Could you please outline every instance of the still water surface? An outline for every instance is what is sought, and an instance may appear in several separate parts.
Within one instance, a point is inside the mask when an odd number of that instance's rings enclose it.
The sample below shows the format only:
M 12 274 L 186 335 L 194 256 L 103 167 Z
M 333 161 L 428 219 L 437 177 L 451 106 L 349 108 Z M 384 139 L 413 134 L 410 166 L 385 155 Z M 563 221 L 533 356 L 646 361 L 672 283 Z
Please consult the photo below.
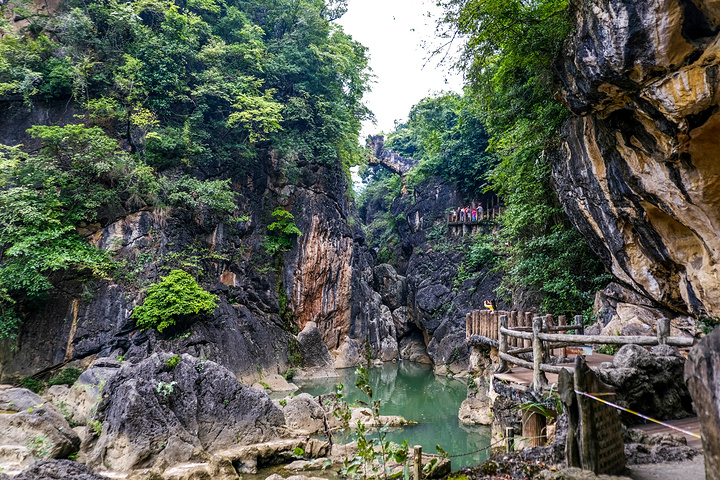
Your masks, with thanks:
M 458 411 L 462 402 L 466 397 L 466 384 L 460 381 L 435 375 L 429 366 L 407 362 L 400 362 L 370 368 L 370 381 L 375 399 L 381 400 L 380 413 L 384 415 L 400 415 L 409 420 L 416 420 L 419 424 L 388 432 L 388 439 L 399 443 L 407 439 L 410 446 L 421 445 L 426 453 L 436 453 L 435 445 L 439 445 L 451 455 L 462 454 L 486 447 L 490 444 L 490 427 L 472 427 L 461 425 L 458 419 Z M 347 402 L 351 404 L 358 399 L 367 401 L 367 397 L 355 387 L 355 376 L 354 369 L 338 370 L 340 378 L 309 381 L 300 385 L 300 392 L 307 392 L 314 396 L 333 392 L 336 384 L 343 383 Z M 452 469 L 456 470 L 464 466 L 472 466 L 480 464 L 488 459 L 488 450 L 452 459 Z

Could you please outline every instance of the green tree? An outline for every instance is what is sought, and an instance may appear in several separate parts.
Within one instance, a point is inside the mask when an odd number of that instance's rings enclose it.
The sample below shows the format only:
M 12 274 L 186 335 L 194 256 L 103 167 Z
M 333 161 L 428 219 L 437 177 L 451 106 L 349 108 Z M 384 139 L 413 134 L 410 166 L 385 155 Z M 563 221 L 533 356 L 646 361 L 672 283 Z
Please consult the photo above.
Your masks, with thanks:
M 217 305 L 216 301 L 217 296 L 203 290 L 192 276 L 181 270 L 173 270 L 166 277 L 162 277 L 160 282 L 151 286 L 147 290 L 147 295 L 142 305 L 135 307 L 131 316 L 136 321 L 136 325 L 143 330 L 151 328 L 155 328 L 160 332 L 169 327 L 175 325 L 179 316 L 196 315 L 202 312 L 212 312 Z
M 490 151 L 496 155 L 499 162 L 489 175 L 490 187 L 501 195 L 507 208 L 501 219 L 503 243 L 508 245 L 501 267 L 507 272 L 504 283 L 505 292 L 522 290 L 534 296 L 544 310 L 580 312 L 590 305 L 594 291 L 609 278 L 603 274 L 602 265 L 567 219 L 551 185 L 549 151 L 556 147 L 560 127 L 569 114 L 557 101 L 552 65 L 572 27 L 570 5 L 567 0 L 442 0 L 446 38 L 461 36 L 466 40 L 459 64 L 465 71 L 483 122 L 490 137 Z

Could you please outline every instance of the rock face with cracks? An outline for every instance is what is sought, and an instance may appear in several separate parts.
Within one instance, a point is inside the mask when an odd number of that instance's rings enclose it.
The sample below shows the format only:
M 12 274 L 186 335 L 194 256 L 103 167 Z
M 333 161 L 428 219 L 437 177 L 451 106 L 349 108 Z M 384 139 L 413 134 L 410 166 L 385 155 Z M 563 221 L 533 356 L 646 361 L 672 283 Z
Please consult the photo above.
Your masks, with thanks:
M 126 365 L 104 386 L 105 399 L 99 407 L 95 418 L 104 424 L 99 438 L 91 437 L 83 446 L 88 465 L 94 468 L 108 468 L 112 470 L 125 471 L 147 468 L 163 469 L 176 464 L 201 459 L 209 453 L 275 439 L 284 422 L 284 416 L 265 393 L 238 382 L 230 371 L 211 361 L 206 361 L 184 354 L 175 368 L 168 365 L 169 354 L 154 354 L 137 364 Z
M 561 98 L 574 115 L 564 126 L 564 142 L 553 160 L 553 180 L 566 212 L 614 275 L 637 291 L 672 310 L 712 316 L 720 316 L 720 237 L 716 234 L 720 229 L 720 151 L 716 148 L 720 132 L 720 11 L 716 2 L 703 0 L 598 0 L 583 2 L 577 13 L 577 28 L 557 64 L 562 83 Z
M 615 401 L 622 406 L 661 420 L 682 418 L 693 416 L 692 399 L 683 379 L 685 360 L 675 349 L 666 345 L 653 346 L 650 351 L 636 345 L 625 345 L 616 354 L 612 363 L 603 363 L 598 373 L 602 381 L 617 388 Z M 643 421 L 638 417 L 622 413 L 623 422 L 627 424 L 636 424 Z
M 24 468 L 40 458 L 64 458 L 80 449 L 80 440 L 63 416 L 48 402 L 38 395 L 24 388 L 8 388 L 4 386 L 0 390 L 0 440 L 0 468 L 9 472 Z

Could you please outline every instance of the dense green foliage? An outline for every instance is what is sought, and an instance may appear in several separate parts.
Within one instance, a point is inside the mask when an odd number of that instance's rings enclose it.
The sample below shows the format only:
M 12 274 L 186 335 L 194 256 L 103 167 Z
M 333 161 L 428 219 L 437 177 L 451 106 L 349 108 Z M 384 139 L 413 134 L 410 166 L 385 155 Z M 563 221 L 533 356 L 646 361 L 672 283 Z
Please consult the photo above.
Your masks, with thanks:
M 570 225 L 550 184 L 550 165 L 546 151 L 555 146 L 560 126 L 567 117 L 567 111 L 556 101 L 552 64 L 572 27 L 569 2 L 565 0 L 443 0 L 448 37 L 459 34 L 467 40 L 460 64 L 466 71 L 471 89 L 490 137 L 490 149 L 500 161 L 489 175 L 489 184 L 505 201 L 507 208 L 502 218 L 501 244 L 507 245 L 501 268 L 505 273 L 504 291 L 509 294 L 518 290 L 531 294 L 545 311 L 579 313 L 591 304 L 593 292 L 608 280 L 599 261 L 576 230 Z
M 68 367 L 63 369 L 59 372 L 52 378 L 48 381 L 48 385 L 67 385 L 72 386 L 77 380 L 82 373 L 82 371 L 74 367 Z
M 448 93 L 423 99 L 410 110 L 407 123 L 398 124 L 386 139 L 386 148 L 420 161 L 418 165 L 408 176 L 407 182 L 410 186 L 418 183 L 428 177 L 437 176 L 457 185 L 464 192 L 470 194 L 479 193 L 486 182 L 486 174 L 494 164 L 494 156 L 486 152 L 488 145 L 488 137 L 475 99 L 470 95 L 463 96 L 453 93 Z
M 319 0 L 180 0 L 172 1 L 148 0 L 84 2 L 69 0 L 55 16 L 31 15 L 29 2 L 16 1 L 7 6 L 31 21 L 26 30 L 16 33 L 6 28 L 0 43 L 0 95 L 21 95 L 27 102 L 72 97 L 86 109 L 90 120 L 109 127 L 124 137 L 133 153 L 137 152 L 151 165 L 203 164 L 210 161 L 241 162 L 255 157 L 261 149 L 274 148 L 289 162 L 296 156 L 351 163 L 358 159 L 357 139 L 361 119 L 370 114 L 360 101 L 369 84 L 365 49 L 330 21 L 344 10 L 344 3 Z
M 0 243 L 3 247 L 3 259 L 0 265 L 0 287 L 3 315 L 0 321 L 0 337 L 12 337 L 19 323 L 14 307 L 16 300 L 37 302 L 53 287 L 49 277 L 54 273 L 70 269 L 105 277 L 115 266 L 108 253 L 94 247 L 78 234 L 77 225 L 113 218 L 115 214 L 145 206 L 166 204 L 198 210 L 204 207 L 220 215 L 226 215 L 235 209 L 234 198 L 227 181 L 200 181 L 185 177 L 176 182 L 160 176 L 140 159 L 119 149 L 116 141 L 107 136 L 99 127 L 86 128 L 82 125 L 69 125 L 62 127 L 35 126 L 28 132 L 42 143 L 39 149 L 26 154 L 20 147 L 0 146 L 0 230 Z M 194 203 L 189 204 L 187 198 L 192 198 Z
M 271 232 L 266 238 L 264 245 L 267 253 L 271 256 L 290 250 L 292 247 L 292 242 L 295 237 L 303 234 L 295 224 L 293 215 L 288 211 L 278 206 L 271 214 L 276 220 L 267 227 Z
M 345 11 L 345 0 L 142 0 L 62 1 L 47 14 L 38 14 L 31 0 L 15 0 L 0 4 L 0 98 L 4 101 L 23 100 L 26 109 L 41 104 L 60 110 L 70 106 L 83 125 L 34 126 L 29 133 L 42 144 L 38 151 L 0 145 L 0 338 L 13 336 L 21 322 L 17 306 L 39 301 L 52 286 L 53 275 L 66 271 L 105 277 L 118 267 L 108 253 L 96 249 L 77 233 L 78 228 L 91 223 L 107 224 L 119 215 L 142 208 L 172 206 L 184 209 L 205 220 L 226 218 L 236 207 L 230 180 L 201 181 L 196 178 L 201 167 L 221 168 L 228 175 L 250 172 L 256 163 L 271 158 L 291 181 L 304 159 L 350 166 L 361 157 L 357 140 L 361 120 L 371 115 L 361 102 L 371 79 L 364 48 L 331 22 Z M 10 23 L 11 18 L 24 18 L 22 29 Z M 293 232 L 276 232 L 283 241 Z
M 216 300 L 217 296 L 203 290 L 192 276 L 181 270 L 173 270 L 158 283 L 151 286 L 147 289 L 147 295 L 142 305 L 137 306 L 133 311 L 132 316 L 139 328 L 144 329 L 155 328 L 160 332 L 169 327 L 175 325 L 179 316 L 198 314 L 202 312 L 212 312 L 217 305 Z

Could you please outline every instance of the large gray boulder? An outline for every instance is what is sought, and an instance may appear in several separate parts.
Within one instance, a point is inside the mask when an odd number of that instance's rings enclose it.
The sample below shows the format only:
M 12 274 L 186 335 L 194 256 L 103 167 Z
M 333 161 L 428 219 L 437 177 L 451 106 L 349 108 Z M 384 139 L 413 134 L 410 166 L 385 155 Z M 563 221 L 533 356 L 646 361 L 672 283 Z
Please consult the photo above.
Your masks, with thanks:
M 171 465 L 207 458 L 207 454 L 235 447 L 263 442 L 276 438 L 284 420 L 282 412 L 276 407 L 265 393 L 238 382 L 229 370 L 213 362 L 183 354 L 175 367 L 168 362 L 172 354 L 154 354 L 140 363 L 124 365 L 105 385 L 102 402 L 94 419 L 103 425 L 99 438 L 90 435 L 83 446 L 87 464 L 92 467 L 123 471 L 145 468 L 163 469 Z
M 373 274 L 374 290 L 381 295 L 383 303 L 393 310 L 397 309 L 407 304 L 407 282 L 405 277 L 398 275 L 395 269 L 390 264 L 379 264 L 373 270 Z
M 315 322 L 308 322 L 305 326 L 303 330 L 299 333 L 297 338 L 302 356 L 302 364 L 304 368 L 325 368 L 332 367 L 334 363 L 333 357 L 331 356 L 327 347 L 323 340 L 322 335 Z
M 42 396 L 48 400 L 60 410 L 68 421 L 75 425 L 86 425 L 92 418 L 101 400 L 104 387 L 108 380 L 118 372 L 121 366 L 120 362 L 109 358 L 99 358 L 86 370 L 80 376 L 71 387 L 64 385 L 56 385 L 49 388 Z
M 616 388 L 616 401 L 622 406 L 651 416 L 658 419 L 673 419 L 689 417 L 693 415 L 692 399 L 683 379 L 685 359 L 673 348 L 666 345 L 653 346 L 649 351 L 637 345 L 625 345 L 616 354 L 612 363 L 603 364 L 598 373 L 602 381 Z M 638 423 L 641 419 L 623 413 L 623 422 L 627 424 Z
M 706 479 L 720 478 L 720 428 L 720 377 L 720 328 L 717 328 L 693 348 L 690 352 L 685 370 L 685 376 L 697 410 L 702 432 L 702 438 L 705 461 Z
M 80 449 L 80 440 L 63 416 L 48 402 L 38 395 L 26 389 L 4 386 L 0 388 L 0 467 L 7 472 L 17 472 L 28 466 L 38 459 L 57 458 L 64 458 Z
M 286 424 L 293 432 L 307 435 L 325 432 L 325 411 L 319 402 L 309 394 L 303 393 L 288 400 L 283 410 L 285 418 Z

